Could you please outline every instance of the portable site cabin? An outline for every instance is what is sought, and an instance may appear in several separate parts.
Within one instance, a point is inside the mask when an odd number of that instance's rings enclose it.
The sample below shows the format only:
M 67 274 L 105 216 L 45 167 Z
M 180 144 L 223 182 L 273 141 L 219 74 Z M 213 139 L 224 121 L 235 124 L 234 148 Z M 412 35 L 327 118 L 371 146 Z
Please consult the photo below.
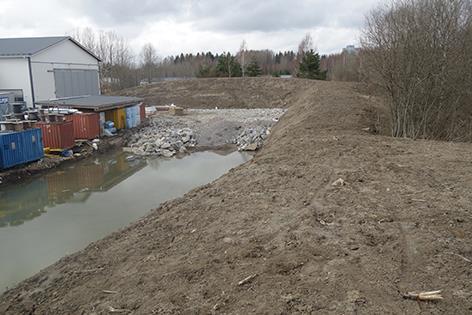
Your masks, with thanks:
M 28 107 L 33 107 L 36 101 L 83 95 L 100 95 L 99 72 L 99 65 L 100 59 L 72 38 L 67 36 L 55 37 L 17 38 L 0 38 L 0 92 L 13 92 L 19 100 L 23 99 Z

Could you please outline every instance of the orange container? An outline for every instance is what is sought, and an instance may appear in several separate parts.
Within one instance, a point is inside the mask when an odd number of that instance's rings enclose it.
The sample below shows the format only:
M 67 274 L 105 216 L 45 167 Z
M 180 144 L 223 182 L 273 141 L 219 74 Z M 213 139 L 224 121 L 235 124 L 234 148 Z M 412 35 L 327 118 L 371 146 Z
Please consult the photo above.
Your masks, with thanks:
M 120 109 L 116 109 L 110 110 L 105 112 L 105 116 L 107 121 L 113 121 L 114 123 L 114 127 L 117 129 L 124 129 L 126 126 L 126 111 L 122 108 L 118 108 Z
M 66 116 L 66 120 L 72 121 L 73 125 L 73 129 L 74 139 L 94 139 L 99 137 L 100 133 L 100 117 L 98 113 L 78 113 Z
M 144 122 L 145 118 L 146 118 L 145 105 L 144 103 L 141 103 L 140 108 L 140 119 L 141 123 Z
M 44 147 L 48 147 L 52 149 L 69 149 L 73 147 L 75 143 L 74 140 L 74 132 L 73 125 L 72 121 L 66 121 L 62 122 L 49 122 L 51 123 L 44 122 L 40 122 L 36 123 L 36 127 L 42 130 L 43 139 L 43 143 Z

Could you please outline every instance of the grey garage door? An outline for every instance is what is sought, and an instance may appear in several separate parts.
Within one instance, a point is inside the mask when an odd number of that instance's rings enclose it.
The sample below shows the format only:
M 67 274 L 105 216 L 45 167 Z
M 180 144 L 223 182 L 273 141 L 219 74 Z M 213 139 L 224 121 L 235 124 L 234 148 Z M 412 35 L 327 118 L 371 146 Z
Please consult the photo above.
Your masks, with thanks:
M 74 96 L 91 95 L 99 95 L 98 71 L 94 70 L 70 69 L 54 69 L 54 74 L 56 94 L 57 98 Z

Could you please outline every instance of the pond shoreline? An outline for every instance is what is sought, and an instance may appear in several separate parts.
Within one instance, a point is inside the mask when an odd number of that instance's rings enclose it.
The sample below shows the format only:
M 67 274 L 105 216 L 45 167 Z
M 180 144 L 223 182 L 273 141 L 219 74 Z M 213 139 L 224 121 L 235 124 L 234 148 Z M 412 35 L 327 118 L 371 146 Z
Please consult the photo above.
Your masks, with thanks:
M 251 158 L 251 154 L 224 150 L 213 152 L 196 152 L 170 159 L 154 157 L 142 158 L 119 150 L 115 150 L 73 163 L 65 164 L 23 182 L 0 189 L 0 234 L 0 251 L 9 254 L 1 257 L 0 290 L 13 285 L 73 251 L 79 250 L 88 244 L 131 223 L 166 201 L 180 197 L 188 191 L 198 186 L 207 184 L 225 173 L 231 168 L 243 163 Z

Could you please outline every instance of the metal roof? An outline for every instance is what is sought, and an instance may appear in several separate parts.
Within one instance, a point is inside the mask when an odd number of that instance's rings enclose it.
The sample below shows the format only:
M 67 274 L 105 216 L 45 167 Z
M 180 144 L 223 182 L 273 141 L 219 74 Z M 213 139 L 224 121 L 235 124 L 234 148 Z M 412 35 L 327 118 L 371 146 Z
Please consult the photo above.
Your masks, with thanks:
M 124 107 L 137 104 L 143 101 L 143 99 L 135 97 L 115 96 L 111 96 L 97 95 L 95 96 L 87 96 L 73 97 L 54 100 L 42 101 L 36 102 L 36 104 L 47 107 L 65 107 L 79 109 L 84 109 L 98 111 L 103 111 L 111 109 Z
M 100 59 L 87 49 L 75 40 L 69 36 L 59 36 L 55 37 L 41 37 L 19 38 L 0 38 L 0 57 L 27 57 L 32 56 L 48 48 L 61 42 L 66 40 L 70 40 L 82 49 L 95 58 L 100 61 Z

